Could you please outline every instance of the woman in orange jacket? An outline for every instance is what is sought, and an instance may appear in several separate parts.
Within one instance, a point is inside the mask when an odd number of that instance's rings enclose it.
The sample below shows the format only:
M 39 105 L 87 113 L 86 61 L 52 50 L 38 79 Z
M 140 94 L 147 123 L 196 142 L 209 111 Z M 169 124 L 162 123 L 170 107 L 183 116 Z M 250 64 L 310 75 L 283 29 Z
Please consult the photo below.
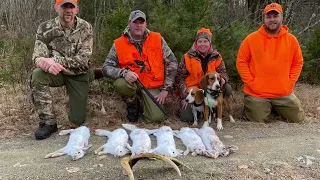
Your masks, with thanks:
M 244 83 L 244 87 L 243 90 L 245 94 L 244 107 L 245 105 L 245 114 L 249 121 L 256 121 L 260 122 L 267 121 L 267 118 L 271 111 L 272 105 L 280 115 L 289 122 L 301 122 L 304 118 L 304 114 L 299 99 L 293 94 L 293 88 L 301 72 L 303 64 L 303 59 L 301 50 L 298 41 L 292 34 L 288 33 L 288 28 L 282 24 L 283 17 L 282 8 L 278 3 L 271 3 L 264 8 L 264 24 L 256 31 L 246 37 L 242 43 L 239 50 L 236 65 L 239 73 Z
M 232 92 L 231 86 L 228 83 L 229 78 L 226 72 L 226 68 L 221 55 L 217 51 L 212 49 L 212 34 L 209 29 L 203 28 L 197 31 L 196 38 L 195 42 L 193 44 L 191 49 L 183 56 L 178 68 L 176 79 L 180 96 L 181 102 L 181 107 L 179 112 L 181 120 L 189 122 L 193 122 L 193 116 L 191 106 L 187 101 L 186 103 L 187 91 L 188 88 L 194 86 L 199 87 L 200 80 L 206 73 L 211 72 L 218 72 L 221 76 L 221 80 L 220 85 L 226 91 L 226 96 L 230 96 Z

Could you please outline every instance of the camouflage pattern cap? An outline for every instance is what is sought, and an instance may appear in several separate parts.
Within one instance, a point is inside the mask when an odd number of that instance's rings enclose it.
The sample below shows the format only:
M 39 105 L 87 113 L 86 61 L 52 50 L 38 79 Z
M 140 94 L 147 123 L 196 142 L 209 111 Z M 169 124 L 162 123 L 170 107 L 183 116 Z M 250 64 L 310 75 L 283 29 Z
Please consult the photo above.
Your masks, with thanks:
M 143 12 L 139 10 L 134 10 L 136 11 L 132 11 L 129 17 L 129 22 L 132 22 L 138 19 L 138 18 L 142 18 L 145 22 L 146 20 L 146 16 L 144 12 L 143 14 Z

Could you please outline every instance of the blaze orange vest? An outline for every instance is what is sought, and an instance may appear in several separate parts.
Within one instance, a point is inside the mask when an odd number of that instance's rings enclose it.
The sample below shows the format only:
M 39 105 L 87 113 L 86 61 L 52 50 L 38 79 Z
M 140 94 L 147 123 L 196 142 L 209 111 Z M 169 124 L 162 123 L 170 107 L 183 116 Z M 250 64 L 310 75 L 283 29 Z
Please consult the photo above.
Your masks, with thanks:
M 203 70 L 202 72 L 201 60 L 189 57 L 186 53 L 184 56 L 184 57 L 187 70 L 188 70 L 189 74 L 186 78 L 185 83 L 187 88 L 192 87 L 190 86 L 195 86 L 199 87 L 199 84 L 201 79 L 204 75 Z M 215 72 L 217 67 L 219 66 L 222 60 L 222 58 L 218 58 L 220 59 L 214 60 L 208 63 L 208 69 L 206 73 L 209 72 Z
M 146 39 L 143 43 L 142 55 L 140 55 L 134 44 L 129 42 L 126 36 L 122 36 L 114 41 L 119 63 L 120 68 L 128 68 L 139 75 L 139 79 L 146 88 L 158 88 L 163 86 L 164 80 L 164 67 L 162 51 L 162 39 L 160 34 L 155 32 L 150 32 Z M 143 61 L 146 66 L 142 73 L 141 71 L 140 73 L 141 67 L 133 61 L 136 60 Z

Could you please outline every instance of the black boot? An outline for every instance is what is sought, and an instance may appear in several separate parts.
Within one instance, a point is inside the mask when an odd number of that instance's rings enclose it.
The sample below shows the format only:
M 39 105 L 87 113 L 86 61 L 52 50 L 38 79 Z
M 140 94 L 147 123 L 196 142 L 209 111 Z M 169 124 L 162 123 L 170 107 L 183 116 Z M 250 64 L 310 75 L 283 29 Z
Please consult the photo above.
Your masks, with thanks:
M 139 114 L 141 113 L 140 102 L 138 98 L 135 98 L 130 100 L 128 99 L 126 100 L 127 108 L 126 107 L 127 112 L 127 116 L 126 116 L 129 122 L 137 122 L 139 118 Z
M 58 128 L 57 129 L 57 124 L 49 125 L 48 125 L 44 123 L 39 123 L 39 127 L 35 133 L 35 136 L 36 140 L 40 140 L 45 139 L 49 137 L 50 137 L 51 134 L 57 132 Z

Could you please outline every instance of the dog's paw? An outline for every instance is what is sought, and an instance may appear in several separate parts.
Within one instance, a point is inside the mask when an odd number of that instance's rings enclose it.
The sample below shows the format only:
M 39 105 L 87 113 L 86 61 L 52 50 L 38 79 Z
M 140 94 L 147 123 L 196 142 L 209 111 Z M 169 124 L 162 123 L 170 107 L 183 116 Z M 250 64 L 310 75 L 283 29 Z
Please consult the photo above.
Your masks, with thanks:
M 207 121 L 205 121 L 203 125 L 203 127 L 208 127 L 209 126 L 209 122 Z
M 195 121 L 192 126 L 193 127 L 198 127 L 198 123 L 199 122 Z
M 217 128 L 218 130 L 222 130 L 223 128 L 222 124 L 222 120 L 221 119 L 217 119 Z
M 228 116 L 230 117 L 230 121 L 231 123 L 235 123 L 235 121 L 233 117 L 231 116 L 233 115 Z

